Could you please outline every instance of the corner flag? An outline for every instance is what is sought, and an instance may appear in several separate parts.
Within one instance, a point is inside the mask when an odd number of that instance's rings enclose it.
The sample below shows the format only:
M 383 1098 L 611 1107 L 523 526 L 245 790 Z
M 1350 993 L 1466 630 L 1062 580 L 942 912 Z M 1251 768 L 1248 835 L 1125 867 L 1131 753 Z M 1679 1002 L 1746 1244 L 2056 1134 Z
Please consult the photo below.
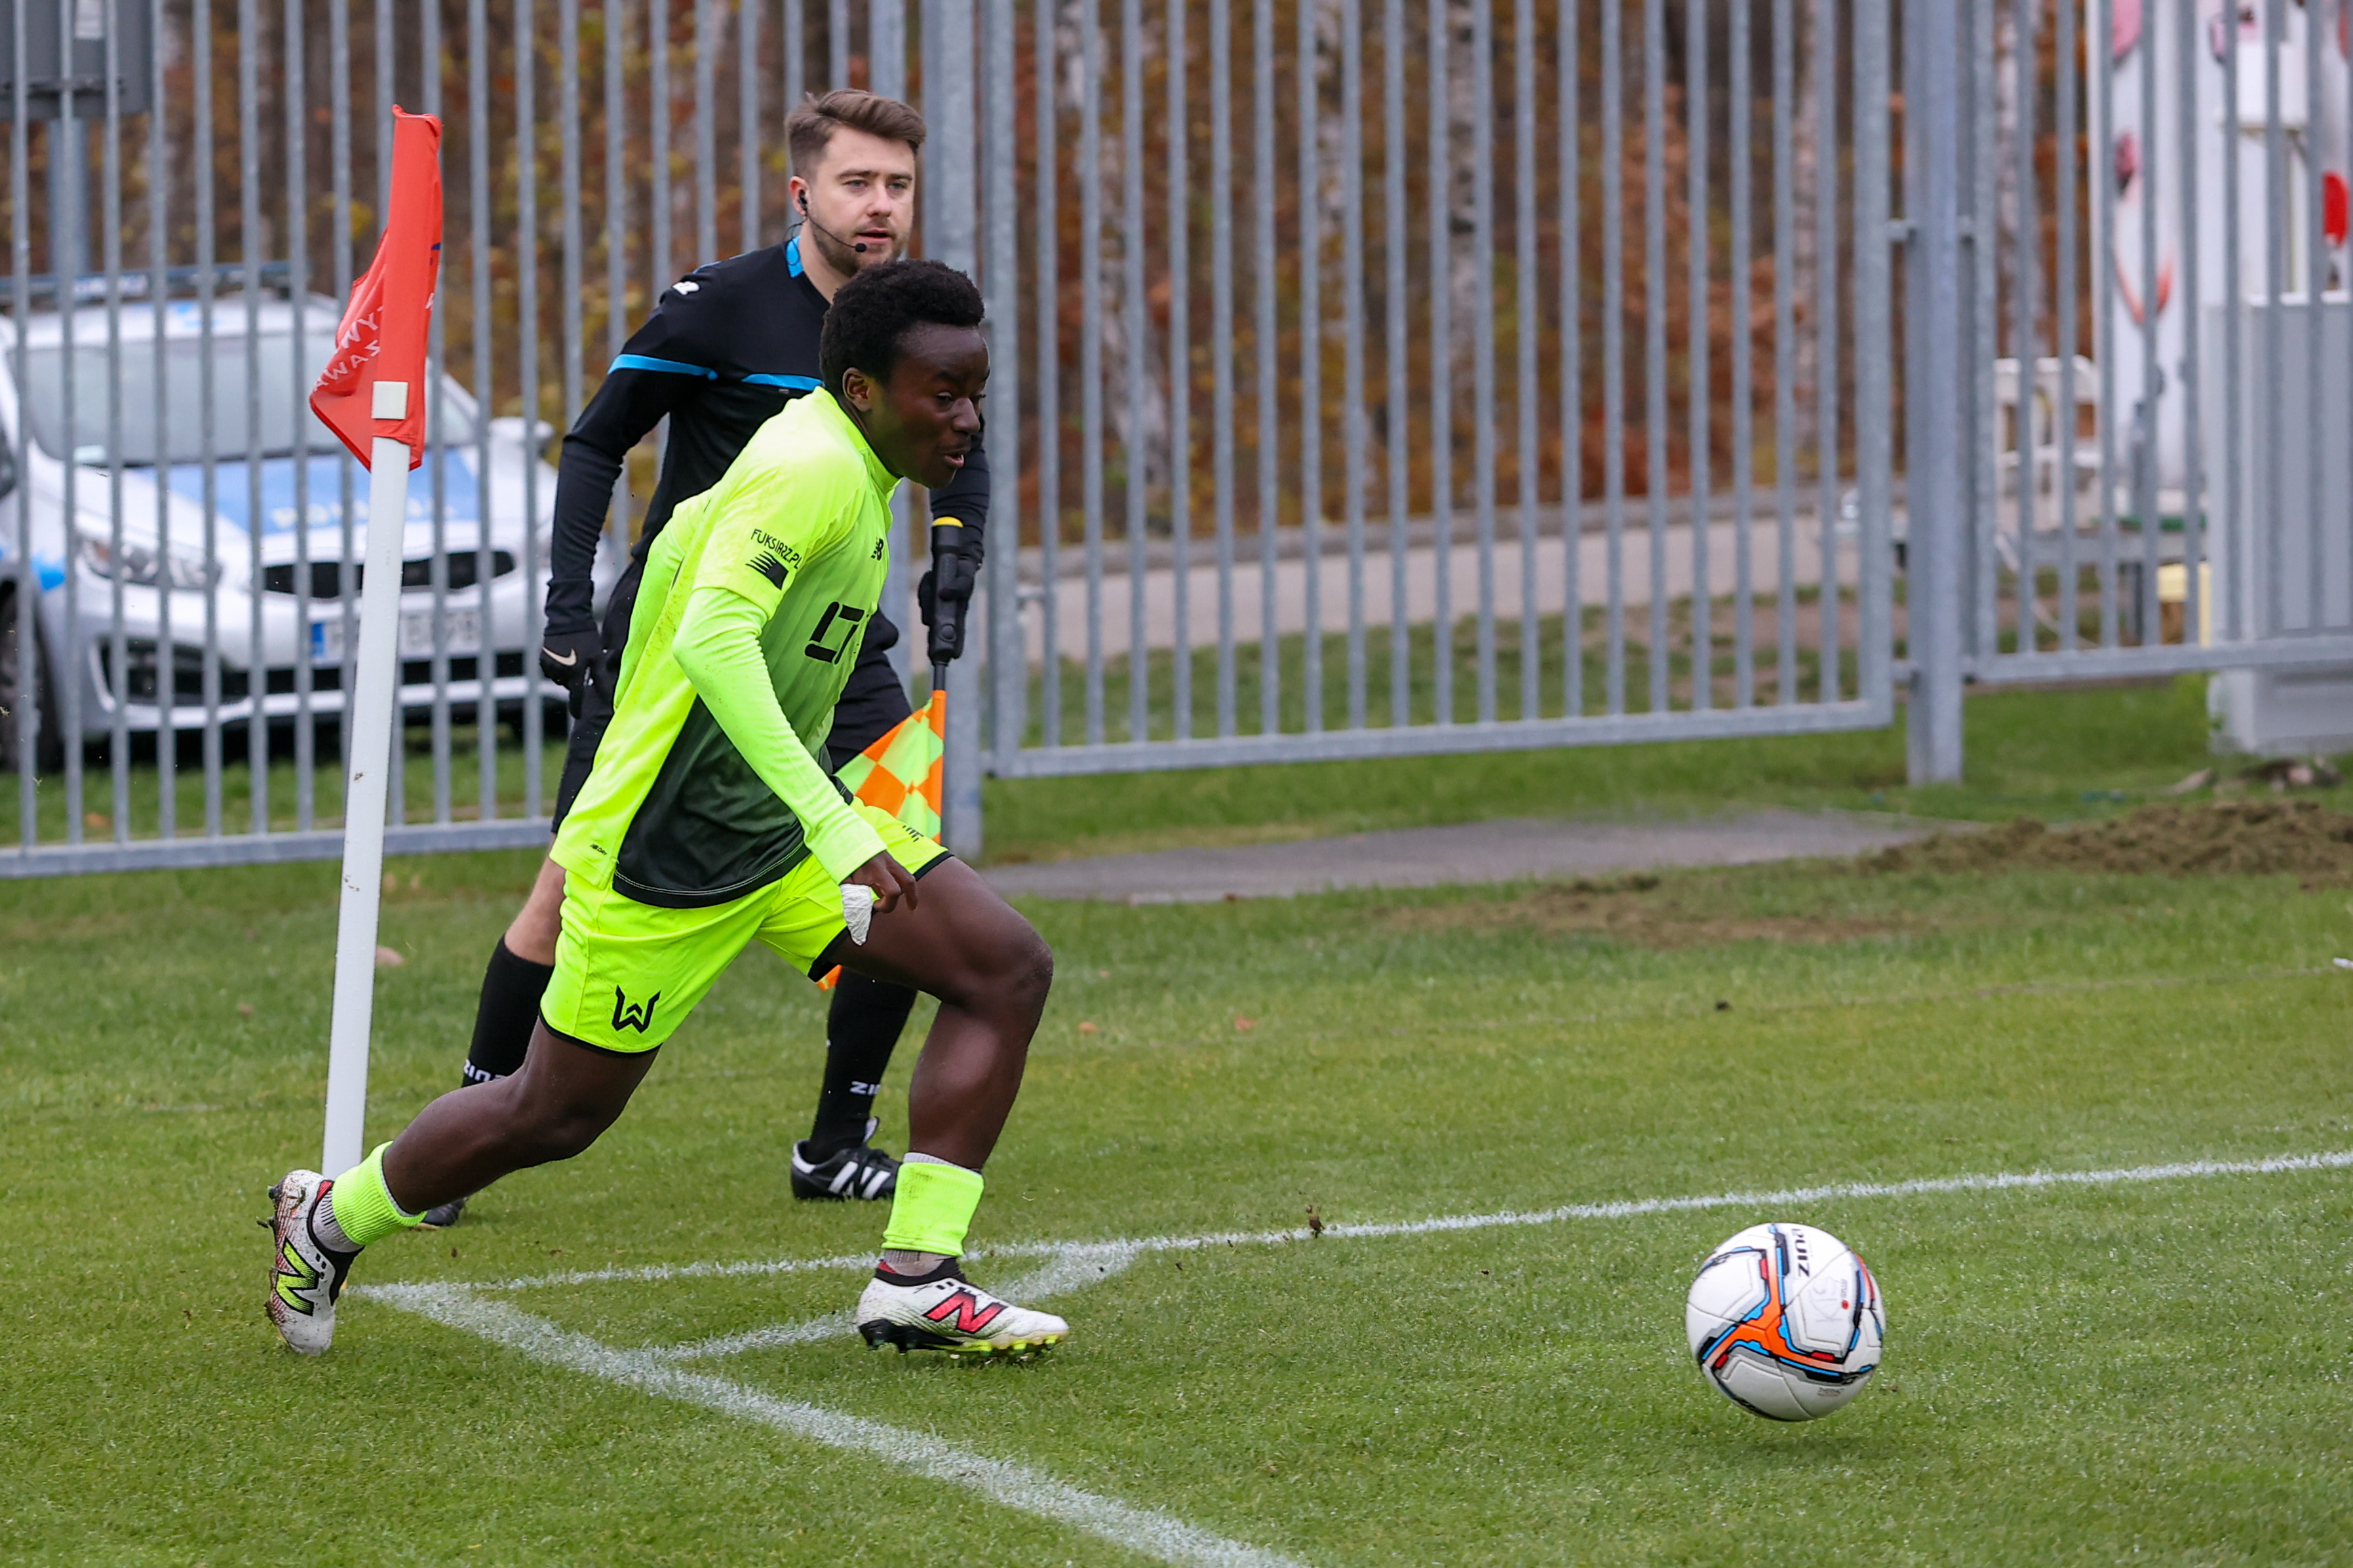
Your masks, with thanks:
M 409 468 L 421 466 L 425 437 L 425 398 L 402 393 L 403 408 L 388 415 L 378 384 L 421 388 L 427 358 L 427 329 L 440 260 L 443 207 L 438 161 L 441 123 L 435 116 L 408 114 L 396 107 L 391 198 L 386 225 L 375 261 L 356 283 L 338 329 L 334 351 L 310 398 L 311 408 L 364 466 L 373 467 L 372 441 L 379 437 L 399 440 L 409 448 Z
M 941 836 L 946 694 L 944 681 L 934 687 L 926 708 L 909 716 L 842 766 L 836 775 L 859 801 L 890 814 L 903 823 L 934 840 Z M 830 990 L 839 981 L 840 970 L 837 967 L 817 981 L 820 990 Z
M 391 202 L 376 258 L 356 286 L 339 326 L 334 353 L 310 400 L 313 410 L 371 473 L 354 676 L 349 683 L 344 840 L 322 1168 L 332 1175 L 359 1163 L 363 1141 L 384 844 L 398 670 L 396 638 L 409 471 L 422 463 L 427 332 L 442 241 L 442 195 L 438 156 L 441 128 L 438 119 L 396 110 Z

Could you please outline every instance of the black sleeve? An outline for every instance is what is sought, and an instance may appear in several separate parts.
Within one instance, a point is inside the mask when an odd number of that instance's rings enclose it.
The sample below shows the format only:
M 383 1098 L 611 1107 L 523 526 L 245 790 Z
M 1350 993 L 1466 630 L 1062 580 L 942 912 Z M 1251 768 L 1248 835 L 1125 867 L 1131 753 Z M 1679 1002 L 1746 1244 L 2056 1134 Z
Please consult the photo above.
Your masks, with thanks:
M 550 633 L 594 631 L 592 572 L 615 486 L 629 451 L 666 416 L 710 385 L 709 352 L 699 340 L 708 336 L 699 283 L 682 295 L 677 286 L 664 292 L 655 311 L 630 339 L 563 443 L 554 509 L 545 621 Z M 692 284 L 703 276 L 700 271 L 681 281 Z
M 964 465 L 948 485 L 931 493 L 930 509 L 933 518 L 955 518 L 965 525 L 975 546 L 984 546 L 990 503 L 990 472 L 984 442 L 985 431 L 976 437 Z

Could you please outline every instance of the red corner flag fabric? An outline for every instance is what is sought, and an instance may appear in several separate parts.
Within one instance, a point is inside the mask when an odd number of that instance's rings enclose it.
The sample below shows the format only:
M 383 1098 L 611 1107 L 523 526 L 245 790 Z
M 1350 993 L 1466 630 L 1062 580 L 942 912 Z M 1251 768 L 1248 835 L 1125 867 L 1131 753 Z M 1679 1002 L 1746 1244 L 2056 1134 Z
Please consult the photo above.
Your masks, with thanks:
M 412 469 L 421 465 L 425 440 L 425 379 L 428 323 L 441 256 L 443 203 L 438 157 L 442 126 L 437 116 L 409 114 L 396 108 L 392 184 L 387 222 L 375 261 L 356 284 L 339 327 L 334 351 L 310 398 L 311 409 L 332 428 L 364 466 L 370 465 L 373 438 L 381 435 L 409 446 Z M 375 386 L 379 382 L 405 382 L 408 389 L 403 416 L 396 420 L 375 418 Z

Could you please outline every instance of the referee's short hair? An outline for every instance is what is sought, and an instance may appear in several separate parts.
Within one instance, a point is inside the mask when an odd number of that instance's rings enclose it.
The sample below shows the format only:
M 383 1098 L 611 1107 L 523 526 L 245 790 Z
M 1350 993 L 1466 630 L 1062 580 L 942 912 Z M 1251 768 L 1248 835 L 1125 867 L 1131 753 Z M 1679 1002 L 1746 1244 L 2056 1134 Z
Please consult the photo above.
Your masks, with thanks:
M 896 368 L 903 338 L 912 328 L 926 324 L 976 329 L 984 320 L 983 296 L 965 274 L 934 259 L 903 259 L 864 268 L 839 288 L 824 320 L 819 344 L 819 373 L 826 389 L 840 397 L 846 373 L 853 367 L 880 381 L 887 380 Z
M 804 175 L 820 163 L 837 131 L 846 127 L 888 140 L 903 142 L 919 156 L 927 135 L 926 122 L 917 110 L 903 101 L 858 89 L 838 89 L 807 99 L 787 116 L 786 132 L 792 167 Z

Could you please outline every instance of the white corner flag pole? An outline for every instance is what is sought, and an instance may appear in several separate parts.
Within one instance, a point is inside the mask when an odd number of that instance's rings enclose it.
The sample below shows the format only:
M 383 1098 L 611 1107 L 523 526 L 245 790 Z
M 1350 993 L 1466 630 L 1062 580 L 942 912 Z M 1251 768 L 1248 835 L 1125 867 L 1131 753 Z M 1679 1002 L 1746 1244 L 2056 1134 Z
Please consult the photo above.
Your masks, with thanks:
M 322 1169 L 331 1177 L 355 1166 L 362 1158 L 388 786 L 397 670 L 398 606 L 410 458 L 407 444 L 378 435 L 373 441 L 355 684 L 348 714 L 344 837 Z M 406 382 L 377 382 L 373 387 L 375 419 L 405 418 L 409 387 Z

